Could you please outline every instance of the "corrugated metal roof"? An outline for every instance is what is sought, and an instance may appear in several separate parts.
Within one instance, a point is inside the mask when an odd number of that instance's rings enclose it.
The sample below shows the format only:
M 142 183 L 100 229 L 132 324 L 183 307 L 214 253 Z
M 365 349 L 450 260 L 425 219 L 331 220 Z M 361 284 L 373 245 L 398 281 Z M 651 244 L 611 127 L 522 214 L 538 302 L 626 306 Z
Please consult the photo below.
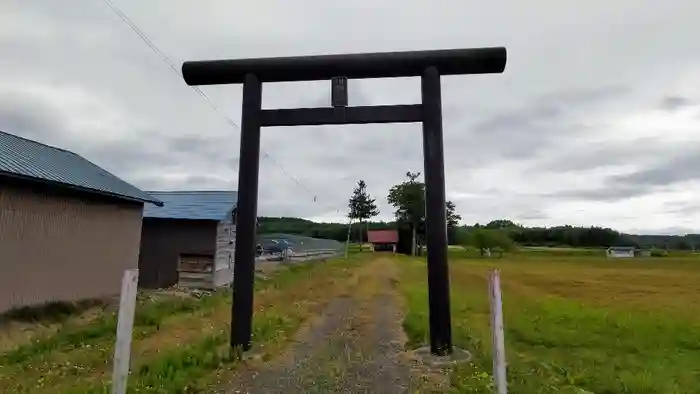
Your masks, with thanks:
M 163 207 L 148 206 L 144 208 L 143 217 L 149 218 L 183 219 L 200 220 L 215 220 L 219 221 L 225 218 L 233 209 L 237 202 L 237 193 L 233 191 L 149 191 L 150 195 L 164 202 Z
M 77 154 L 63 149 L 57 148 L 1 131 L 0 132 L 0 176 L 6 176 L 52 183 L 68 187 L 130 200 L 160 204 L 161 202 Z

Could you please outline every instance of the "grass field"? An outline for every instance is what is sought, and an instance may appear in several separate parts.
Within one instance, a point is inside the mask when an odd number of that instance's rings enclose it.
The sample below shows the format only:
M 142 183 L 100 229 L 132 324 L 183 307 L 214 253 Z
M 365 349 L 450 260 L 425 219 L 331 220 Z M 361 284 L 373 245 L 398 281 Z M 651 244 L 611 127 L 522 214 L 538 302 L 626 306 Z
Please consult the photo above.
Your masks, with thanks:
M 491 357 L 487 291 L 487 271 L 496 267 L 501 270 L 510 393 L 696 393 L 700 391 L 700 261 L 697 257 L 617 260 L 609 260 L 599 255 L 527 252 L 496 259 L 463 258 L 459 253 L 452 253 L 451 266 L 453 333 L 455 345 L 474 352 L 474 362 L 453 372 L 452 383 L 458 392 L 490 392 Z M 425 262 L 402 257 L 401 287 L 409 308 L 404 325 L 412 345 L 427 342 L 427 290 Z
M 491 393 L 491 357 L 486 276 L 493 267 L 501 270 L 505 318 L 509 392 L 527 394 L 552 393 L 680 393 L 700 393 L 700 256 L 688 254 L 678 257 L 608 260 L 597 250 L 528 250 L 498 258 L 482 258 L 453 249 L 450 258 L 454 344 L 473 353 L 472 363 L 455 368 L 449 378 L 454 392 Z M 129 392 L 150 393 L 204 393 L 230 380 L 236 363 L 227 350 L 230 317 L 230 292 L 224 291 L 200 298 L 175 296 L 159 292 L 140 295 L 135 323 Z M 278 270 L 257 282 L 253 343 L 266 361 L 284 352 L 293 337 L 308 322 L 315 321 L 330 301 L 348 295 L 356 297 L 373 274 L 371 261 L 377 257 L 393 259 L 398 272 L 396 284 L 406 310 L 403 325 L 411 348 L 427 343 L 428 326 L 426 265 L 422 259 L 379 253 L 353 253 L 350 259 L 300 265 Z M 115 325 L 115 313 L 96 304 L 73 316 L 57 316 L 52 322 L 13 332 L 0 328 L 0 393 L 109 393 Z

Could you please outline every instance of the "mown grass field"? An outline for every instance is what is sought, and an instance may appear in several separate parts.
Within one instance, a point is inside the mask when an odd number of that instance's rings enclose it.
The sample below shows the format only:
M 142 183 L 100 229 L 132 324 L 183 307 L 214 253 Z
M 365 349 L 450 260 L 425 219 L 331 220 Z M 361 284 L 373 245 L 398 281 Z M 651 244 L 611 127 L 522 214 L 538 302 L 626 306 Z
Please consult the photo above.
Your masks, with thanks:
M 497 258 L 483 259 L 452 251 L 450 263 L 453 319 L 453 334 L 455 345 L 470 350 L 474 356 L 473 364 L 459 367 L 453 372 L 452 383 L 457 392 L 490 393 L 491 349 L 487 292 L 487 276 L 490 269 L 501 269 L 508 368 L 509 392 L 533 394 L 546 393 L 700 393 L 700 257 L 688 254 L 684 257 L 608 260 L 601 253 L 528 251 Z M 412 345 L 427 342 L 427 282 L 425 261 L 399 257 L 401 269 L 400 286 L 409 308 L 404 325 Z

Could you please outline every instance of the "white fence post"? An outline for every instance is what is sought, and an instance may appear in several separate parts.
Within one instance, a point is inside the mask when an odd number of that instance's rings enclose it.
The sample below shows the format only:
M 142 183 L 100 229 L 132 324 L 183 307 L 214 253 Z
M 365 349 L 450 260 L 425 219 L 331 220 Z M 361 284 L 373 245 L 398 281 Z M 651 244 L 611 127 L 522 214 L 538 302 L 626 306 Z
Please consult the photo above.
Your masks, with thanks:
M 138 279 L 139 274 L 138 269 L 129 269 L 124 272 L 122 283 L 116 335 L 116 340 L 114 352 L 112 384 L 112 394 L 126 394 L 127 383 L 130 365 L 130 352 L 136 300 Z
M 491 272 L 489 276 L 489 295 L 491 314 L 491 324 L 493 351 L 493 376 L 497 394 L 507 394 L 506 366 L 506 362 L 504 338 L 503 313 L 499 271 L 496 269 Z
M 349 220 L 347 236 L 345 247 L 344 258 L 346 259 L 348 258 L 349 246 L 351 233 L 352 223 L 352 219 Z

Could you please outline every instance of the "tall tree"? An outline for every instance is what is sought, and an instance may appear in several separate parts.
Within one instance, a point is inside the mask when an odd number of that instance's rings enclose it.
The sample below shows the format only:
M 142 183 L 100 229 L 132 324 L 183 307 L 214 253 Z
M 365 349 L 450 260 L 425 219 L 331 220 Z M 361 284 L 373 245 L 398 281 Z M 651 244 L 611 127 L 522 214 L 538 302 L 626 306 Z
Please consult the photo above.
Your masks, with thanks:
M 504 219 L 500 219 L 498 220 L 494 220 L 488 223 L 485 227 L 489 229 L 505 229 L 516 228 L 519 226 L 510 220 Z
M 455 227 L 459 226 L 459 221 L 463 218 L 456 212 L 456 208 L 455 204 L 451 201 L 446 201 L 446 207 L 447 213 L 446 211 L 447 227 Z
M 481 256 L 484 256 L 486 249 L 498 249 L 502 255 L 502 251 L 508 251 L 514 249 L 514 243 L 505 230 L 497 229 L 477 228 L 473 228 L 470 232 L 467 238 L 463 240 L 465 246 L 472 246 L 480 251 Z
M 372 198 L 367 190 L 367 186 L 364 180 L 359 180 L 353 191 L 353 193 L 349 201 L 349 210 L 348 217 L 352 220 L 358 220 L 360 224 L 359 236 L 361 245 L 363 244 L 362 227 L 362 222 L 378 215 L 379 211 L 376 204 L 376 199 Z
M 451 201 L 446 201 L 446 218 L 448 230 L 448 241 L 450 244 L 458 242 L 459 221 L 463 218 L 456 211 L 456 205 Z
M 420 173 L 413 173 L 409 171 L 406 174 L 407 180 L 399 184 L 395 185 L 390 189 L 387 199 L 390 204 L 395 208 L 395 217 L 400 226 L 402 224 L 410 226 L 412 233 L 412 255 L 415 255 L 416 251 L 418 229 L 423 227 L 425 220 L 426 211 L 425 196 L 425 183 L 419 181 Z M 462 217 L 456 211 L 455 203 L 448 201 L 446 203 L 446 210 L 448 229 L 457 226 Z
M 413 173 L 409 171 L 406 174 L 407 180 L 399 184 L 395 185 L 390 189 L 387 199 L 389 203 L 395 208 L 395 218 L 399 224 L 407 224 L 412 231 L 411 254 L 415 256 L 416 248 L 417 231 L 425 216 L 425 187 L 423 182 L 418 181 L 419 173 Z

